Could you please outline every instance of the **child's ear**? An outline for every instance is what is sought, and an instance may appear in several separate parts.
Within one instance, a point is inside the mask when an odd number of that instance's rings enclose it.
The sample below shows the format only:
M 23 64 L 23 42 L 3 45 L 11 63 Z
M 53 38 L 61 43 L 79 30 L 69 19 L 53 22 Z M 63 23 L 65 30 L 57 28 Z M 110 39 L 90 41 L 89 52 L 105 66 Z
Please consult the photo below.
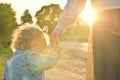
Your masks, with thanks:
M 42 28 L 43 32 L 48 33 L 48 26 L 45 26 Z

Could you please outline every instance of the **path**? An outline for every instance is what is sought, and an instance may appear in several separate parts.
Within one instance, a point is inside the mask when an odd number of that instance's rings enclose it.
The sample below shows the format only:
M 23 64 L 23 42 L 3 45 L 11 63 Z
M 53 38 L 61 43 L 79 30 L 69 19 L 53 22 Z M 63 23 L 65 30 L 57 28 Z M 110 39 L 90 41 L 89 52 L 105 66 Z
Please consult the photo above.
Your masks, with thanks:
M 83 43 L 67 42 L 61 42 L 61 47 L 62 45 L 63 50 L 60 61 L 58 63 L 55 67 L 45 72 L 45 74 L 46 80 L 86 80 L 86 62 L 87 48 L 88 44 L 87 43 Z

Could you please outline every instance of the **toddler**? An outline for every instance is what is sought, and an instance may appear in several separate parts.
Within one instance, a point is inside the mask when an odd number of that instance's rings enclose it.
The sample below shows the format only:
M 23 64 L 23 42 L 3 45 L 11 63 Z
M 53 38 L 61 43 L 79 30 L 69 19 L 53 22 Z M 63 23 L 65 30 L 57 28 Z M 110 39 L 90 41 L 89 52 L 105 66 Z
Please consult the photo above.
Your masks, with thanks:
M 11 45 L 11 49 L 13 50 L 14 54 L 10 60 L 6 63 L 5 67 L 5 71 L 4 76 L 5 80 L 45 80 L 44 77 L 44 71 L 51 68 L 58 62 L 60 53 L 61 52 L 60 48 L 55 42 L 51 45 L 50 46 L 50 41 L 49 37 L 46 32 L 46 29 L 43 30 L 37 26 L 36 26 L 29 24 L 24 24 L 24 25 L 20 27 L 15 30 L 12 37 L 13 37 Z M 47 56 L 44 56 L 44 54 L 47 54 Z

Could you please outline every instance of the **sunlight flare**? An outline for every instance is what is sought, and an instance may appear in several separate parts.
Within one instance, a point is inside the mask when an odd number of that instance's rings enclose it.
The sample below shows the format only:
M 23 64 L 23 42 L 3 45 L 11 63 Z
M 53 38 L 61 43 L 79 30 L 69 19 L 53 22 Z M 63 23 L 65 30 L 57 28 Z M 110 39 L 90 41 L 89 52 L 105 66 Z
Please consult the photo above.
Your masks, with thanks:
M 85 7 L 83 11 L 79 16 L 80 17 L 81 17 L 83 21 L 86 21 L 91 27 L 96 18 L 96 14 L 91 5 L 90 1 L 88 0 Z

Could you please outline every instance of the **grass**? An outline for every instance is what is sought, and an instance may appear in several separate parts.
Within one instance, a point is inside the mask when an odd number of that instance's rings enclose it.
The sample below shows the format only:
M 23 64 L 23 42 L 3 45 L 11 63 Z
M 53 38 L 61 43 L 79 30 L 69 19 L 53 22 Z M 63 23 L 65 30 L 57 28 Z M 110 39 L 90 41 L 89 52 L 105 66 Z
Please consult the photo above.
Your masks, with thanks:
M 4 73 L 4 68 L 5 64 L 10 57 L 12 56 L 12 52 L 10 48 L 8 47 L 6 48 L 0 48 L 0 80 L 3 80 L 4 76 L 3 77 Z

